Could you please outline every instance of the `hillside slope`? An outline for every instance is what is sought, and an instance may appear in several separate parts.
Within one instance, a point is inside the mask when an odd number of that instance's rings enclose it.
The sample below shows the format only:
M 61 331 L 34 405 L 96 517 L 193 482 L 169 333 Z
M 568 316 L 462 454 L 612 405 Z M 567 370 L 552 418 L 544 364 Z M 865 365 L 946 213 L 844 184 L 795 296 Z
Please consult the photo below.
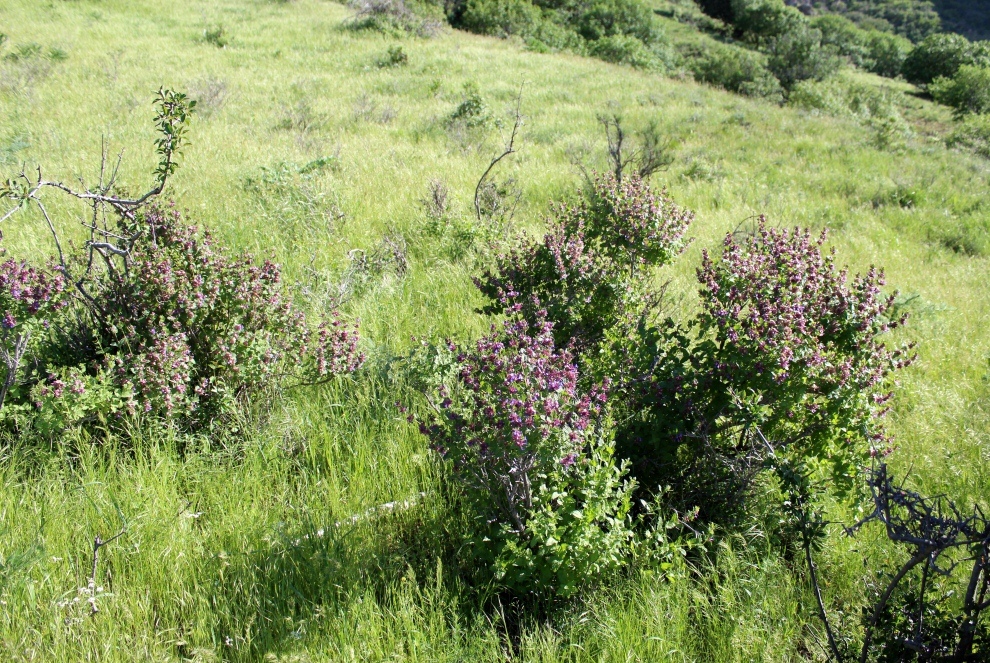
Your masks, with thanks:
M 983 40 L 990 39 L 990 3 L 986 0 L 934 0 L 934 6 L 940 17 L 945 30 L 960 33 L 971 39 L 978 39 Z
M 896 151 L 880 149 L 874 130 L 854 120 L 811 114 L 580 56 L 527 52 L 520 43 L 445 30 L 431 39 L 353 29 L 353 11 L 331 2 L 84 0 L 41 5 L 33 0 L 8 0 L 0 6 L 0 24 L 12 48 L 38 43 L 38 58 L 0 59 L 0 177 L 12 177 L 23 164 L 67 180 L 98 173 L 101 137 L 123 154 L 122 180 L 134 190 L 148 182 L 153 165 L 151 96 L 162 84 L 188 90 L 201 104 L 170 194 L 192 222 L 213 228 L 225 243 L 279 261 L 312 292 L 328 293 L 349 277 L 348 316 L 361 319 L 369 369 L 348 383 L 293 391 L 267 420 L 238 422 L 233 433 L 198 437 L 180 452 L 174 432 L 134 437 L 118 450 L 67 439 L 65 447 L 0 449 L 0 659 L 7 661 L 340 661 L 627 660 L 792 661 L 814 657 L 806 590 L 780 559 L 759 556 L 760 544 L 725 543 L 716 554 L 726 563 L 705 583 L 646 569 L 573 605 L 551 623 L 507 621 L 504 613 L 472 610 L 452 568 L 456 538 L 433 453 L 393 404 L 417 396 L 395 382 L 390 362 L 420 338 L 474 338 L 485 328 L 471 276 L 486 258 L 470 204 L 476 181 L 500 145 L 518 94 L 525 120 L 516 154 L 499 165 L 496 176 L 517 186 L 521 197 L 511 230 L 537 230 L 551 202 L 574 195 L 583 182 L 577 163 L 604 168 L 604 138 L 596 115 L 618 111 L 631 128 L 653 121 L 676 143 L 674 164 L 653 181 L 697 214 L 691 247 L 670 272 L 670 306 L 690 308 L 699 254 L 764 213 L 773 225 L 832 229 L 831 244 L 854 271 L 881 265 L 911 320 L 902 337 L 918 341 L 919 362 L 904 374 L 892 421 L 900 449 L 890 460 L 899 470 L 914 467 L 920 488 L 986 504 L 990 496 L 990 242 L 990 162 L 917 135 Z M 855 591 L 863 569 L 847 540 L 836 533 L 823 557 L 823 571 L 836 591 Z M 50 251 L 39 218 L 18 215 L 3 228 L 3 246 L 15 256 Z M 115 534 L 124 518 L 127 535 L 101 551 L 99 613 L 90 616 L 87 588 L 94 536 Z M 456 218 L 449 228 L 432 225 L 422 210 L 433 180 L 446 182 Z M 355 257 L 378 250 L 385 238 L 402 247 L 409 268 L 370 269 Z M 492 116 L 481 128 L 466 129 L 447 120 L 475 90 Z M 398 499 L 413 505 L 395 516 L 349 524 L 350 516 Z M 55 203 L 58 217 L 74 224 L 73 208 Z M 397 45 L 409 60 L 389 62 Z

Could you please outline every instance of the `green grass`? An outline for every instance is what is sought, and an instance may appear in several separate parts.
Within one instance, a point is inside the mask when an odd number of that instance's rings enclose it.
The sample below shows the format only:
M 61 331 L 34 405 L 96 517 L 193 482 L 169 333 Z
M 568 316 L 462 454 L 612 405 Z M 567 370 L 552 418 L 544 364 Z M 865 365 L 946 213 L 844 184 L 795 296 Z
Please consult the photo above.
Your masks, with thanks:
M 470 277 L 481 258 L 456 237 L 431 232 L 421 203 L 433 178 L 445 179 L 467 225 L 474 183 L 499 145 L 498 133 L 450 131 L 445 122 L 471 82 L 504 122 L 521 87 L 524 122 L 519 152 L 499 166 L 498 176 L 515 178 L 523 193 L 514 228 L 535 231 L 551 201 L 574 194 L 581 181 L 574 155 L 601 168 L 605 148 L 595 114 L 618 108 L 632 128 L 654 119 L 678 144 L 674 166 L 654 179 L 697 215 L 692 246 L 670 272 L 675 306 L 693 307 L 693 271 L 702 250 L 759 213 L 775 224 L 832 228 L 831 243 L 854 271 L 880 264 L 914 316 L 902 337 L 918 341 L 919 362 L 903 375 L 892 424 L 900 448 L 891 461 L 923 489 L 986 504 L 990 495 L 990 237 L 989 162 L 949 150 L 920 130 L 898 153 L 875 148 L 873 130 L 852 119 L 823 117 L 580 57 L 528 53 L 519 44 L 448 31 L 433 39 L 398 38 L 348 29 L 349 9 L 327 2 L 91 0 L 46 3 L 10 0 L 0 4 L 0 30 L 11 37 L 2 54 L 27 43 L 41 44 L 41 57 L 0 61 L 0 175 L 13 176 L 22 162 L 66 181 L 97 176 L 101 139 L 123 154 L 122 181 L 133 191 L 149 184 L 154 163 L 151 98 L 160 84 L 186 90 L 204 101 L 170 192 L 193 222 L 214 228 L 226 243 L 283 262 L 288 275 L 319 291 L 345 274 L 351 249 L 374 250 L 384 234 L 404 236 L 411 260 L 408 273 L 370 274 L 345 307 L 360 320 L 370 368 L 344 384 L 288 394 L 269 418 L 244 418 L 244 433 L 193 440 L 183 455 L 168 434 L 136 431 L 117 447 L 70 439 L 56 449 L 9 447 L 0 454 L 0 659 L 13 661 L 238 660 L 319 661 L 505 661 L 511 639 L 518 659 L 538 661 L 782 661 L 820 658 L 806 589 L 784 563 L 755 544 L 724 550 L 700 582 L 679 571 L 663 579 L 647 568 L 568 607 L 549 621 L 503 619 L 497 609 L 478 610 L 457 571 L 456 515 L 438 487 L 438 469 L 424 441 L 394 410 L 394 401 L 414 397 L 388 368 L 388 358 L 409 348 L 412 336 L 471 338 L 485 328 Z M 854 596 L 863 570 L 853 544 L 835 534 L 822 564 L 831 596 Z M 10 255 L 44 255 L 50 248 L 37 218 L 24 214 L 7 222 L 2 239 Z M 101 551 L 99 613 L 90 618 L 85 596 L 94 538 L 118 531 L 122 516 L 128 532 Z M 414 508 L 337 528 L 334 523 L 376 505 L 423 494 Z M 376 64 L 398 40 L 409 64 L 382 69 Z M 67 232 L 81 210 L 50 199 Z M 931 104 L 911 97 L 918 117 L 942 118 Z M 221 49 L 203 36 L 221 24 L 227 44 Z M 322 157 L 336 157 L 305 175 L 298 170 Z M 281 168 L 275 186 L 250 184 Z

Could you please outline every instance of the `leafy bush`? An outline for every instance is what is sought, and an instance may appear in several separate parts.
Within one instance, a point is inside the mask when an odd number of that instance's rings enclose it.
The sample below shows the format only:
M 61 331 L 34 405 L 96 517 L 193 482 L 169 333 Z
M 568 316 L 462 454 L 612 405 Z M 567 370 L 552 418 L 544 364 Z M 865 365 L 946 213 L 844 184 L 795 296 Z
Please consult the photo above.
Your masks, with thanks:
M 203 41 L 219 48 L 225 48 L 230 42 L 230 34 L 222 24 L 216 26 L 213 28 L 205 29 L 203 35 Z
M 972 113 L 979 114 L 990 112 L 990 67 L 980 67 L 963 64 L 952 78 L 939 77 L 934 80 L 928 87 L 930 93 L 935 100 L 954 109 L 957 116 L 961 116 Z
M 812 28 L 798 28 L 792 31 L 773 38 L 767 45 L 767 68 L 777 78 L 784 89 L 789 91 L 797 83 L 804 80 L 822 80 L 838 70 L 840 63 L 838 57 L 830 50 L 821 46 L 821 32 Z
M 604 38 L 624 35 L 634 37 L 646 44 L 651 44 L 660 40 L 661 36 L 652 18 L 652 12 L 648 6 L 638 0 L 593 0 L 586 5 L 578 5 L 579 9 L 574 12 L 571 22 L 575 29 L 582 37 L 591 42 Z
M 903 64 L 902 73 L 905 79 L 912 83 L 926 85 L 941 77 L 952 78 L 962 65 L 990 66 L 990 44 L 986 42 L 971 42 L 961 35 L 953 34 L 936 34 L 928 37 L 914 48 L 908 55 Z
M 844 16 L 835 14 L 822 14 L 811 19 L 810 25 L 822 33 L 821 43 L 824 48 L 845 58 L 854 65 L 882 76 L 893 78 L 900 75 L 903 63 L 912 46 L 906 38 L 891 33 L 878 30 L 863 30 Z
M 466 0 L 457 18 L 455 26 L 476 33 L 503 37 L 516 35 L 524 36 L 537 32 L 538 26 L 545 21 L 541 10 L 528 0 Z
M 817 111 L 836 116 L 850 116 L 866 121 L 890 118 L 904 125 L 905 129 L 907 125 L 901 116 L 892 97 L 897 93 L 886 89 L 864 84 L 834 78 L 824 81 L 804 81 L 795 85 L 788 98 L 788 104 L 796 107 Z
M 669 320 L 620 343 L 614 351 L 623 375 L 629 376 L 627 409 L 632 416 L 620 439 L 619 450 L 633 460 L 634 473 L 645 486 L 672 486 L 671 498 L 685 507 L 700 507 L 705 518 L 723 518 L 745 503 L 745 495 L 765 465 L 771 449 L 777 463 L 786 459 L 828 473 L 839 493 L 850 491 L 856 470 L 873 455 L 886 453 L 890 446 L 881 422 L 890 394 L 890 373 L 910 362 L 905 349 L 889 350 L 878 337 L 903 322 L 889 319 L 894 299 L 881 296 L 882 274 L 874 270 L 847 283 L 846 272 L 836 270 L 833 257 L 823 254 L 824 233 L 816 242 L 807 232 L 770 230 L 761 222 L 755 234 L 741 243 L 727 235 L 723 256 L 714 259 L 705 253 L 698 277 L 701 287 L 701 312 L 684 327 Z
M 376 63 L 379 68 L 387 68 L 408 65 L 408 55 L 401 46 L 396 45 L 389 48 L 384 56 L 378 59 Z
M 867 56 L 863 66 L 868 70 L 879 75 L 890 78 L 896 78 L 901 72 L 906 58 L 911 49 L 911 43 L 905 38 L 888 33 L 875 30 L 866 31 L 865 41 L 867 52 Z
M 971 115 L 961 119 L 946 138 L 946 142 L 949 147 L 959 147 L 972 150 L 985 158 L 990 159 L 990 116 L 982 115 Z
M 634 175 L 618 183 L 612 174 L 594 180 L 588 199 L 573 207 L 560 207 L 542 243 L 523 241 L 519 247 L 497 258 L 495 267 L 474 282 L 490 302 L 483 311 L 491 315 L 512 312 L 526 320 L 533 330 L 544 316 L 553 324 L 553 335 L 557 346 L 583 351 L 600 342 L 608 330 L 622 319 L 634 293 L 630 281 L 645 270 L 670 263 L 685 245 L 684 234 L 694 216 L 675 205 L 665 193 L 655 194 L 644 181 Z
M 713 44 L 688 60 L 688 65 L 697 81 L 720 87 L 729 91 L 750 96 L 775 100 L 779 99 L 781 95 L 780 85 L 775 76 L 767 69 L 765 56 L 751 50 L 719 44 Z
M 807 26 L 807 19 L 796 8 L 785 5 L 783 0 L 732 0 L 733 21 L 737 31 L 745 40 L 758 46 L 767 46 L 772 41 L 782 36 L 801 31 Z
M 813 0 L 816 7 L 821 10 L 842 15 L 864 29 L 871 29 L 896 34 L 916 42 L 940 30 L 941 21 L 938 13 L 930 0 Z
M 549 322 L 541 321 L 535 329 L 523 320 L 507 320 L 501 333 L 495 330 L 458 358 L 461 367 L 455 385 L 438 388 L 439 413 L 420 422 L 420 428 L 435 450 L 448 461 L 478 519 L 473 545 L 477 557 L 494 570 L 497 585 L 519 594 L 567 597 L 627 564 L 633 540 L 629 518 L 631 485 L 622 480 L 624 469 L 613 462 L 611 448 L 601 419 L 608 385 L 582 393 L 578 388 L 578 372 L 567 352 L 555 350 Z
M 645 69 L 653 67 L 657 61 L 655 55 L 637 38 L 626 35 L 615 35 L 605 37 L 589 42 L 588 47 L 589 54 L 604 61 L 619 64 L 627 64 L 638 68 Z
M 35 275 L 27 310 L 47 316 L 41 321 L 58 331 L 39 338 L 26 364 L 32 367 L 11 392 L 15 399 L 2 412 L 10 427 L 49 433 L 91 417 L 105 420 L 140 412 L 196 428 L 221 422 L 232 413 L 240 400 L 270 388 L 315 383 L 355 370 L 363 360 L 356 350 L 357 334 L 333 314 L 314 328 L 292 301 L 274 262 L 255 264 L 247 254 L 231 259 L 210 236 L 182 223 L 176 209 L 149 208 L 134 221 L 135 228 L 120 228 L 121 236 L 143 227 L 145 239 L 132 246 L 126 271 L 104 270 L 85 285 L 86 301 L 69 306 L 50 297 L 42 307 L 39 292 L 62 293 L 65 284 L 60 277 L 25 268 L 20 275 Z
M 867 33 L 859 28 L 850 20 L 842 16 L 834 14 L 825 14 L 811 18 L 810 25 L 821 32 L 822 36 L 821 41 L 822 45 L 828 47 L 841 56 L 845 57 L 853 64 L 862 68 L 869 60 L 869 53 L 867 43 Z
M 462 126 L 469 129 L 484 127 L 492 124 L 495 120 L 490 109 L 475 84 L 469 82 L 464 85 L 464 99 L 447 118 L 446 123 L 448 127 Z
M 503 37 L 518 36 L 531 48 L 538 51 L 571 50 L 613 62 L 648 68 L 664 70 L 673 66 L 673 58 L 648 6 L 640 0 L 594 0 L 584 3 L 559 2 L 554 0 L 458 0 L 448 5 L 447 16 L 452 25 L 469 31 Z

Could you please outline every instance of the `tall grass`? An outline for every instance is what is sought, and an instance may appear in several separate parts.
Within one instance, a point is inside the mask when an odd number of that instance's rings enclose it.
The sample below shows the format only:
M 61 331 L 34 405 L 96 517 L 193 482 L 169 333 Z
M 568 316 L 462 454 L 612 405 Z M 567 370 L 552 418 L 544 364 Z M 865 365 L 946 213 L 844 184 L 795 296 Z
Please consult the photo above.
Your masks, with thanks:
M 654 119 L 678 144 L 674 166 L 656 177 L 679 203 L 698 212 L 692 247 L 670 271 L 672 309 L 694 307 L 693 271 L 700 251 L 762 212 L 775 224 L 833 228 L 832 243 L 855 270 L 881 264 L 913 317 L 903 334 L 919 342 L 920 361 L 904 375 L 892 423 L 900 448 L 891 461 L 925 490 L 985 504 L 990 492 L 990 331 L 988 163 L 925 137 L 923 119 L 940 115 L 920 100 L 918 134 L 896 153 L 875 148 L 874 131 L 852 119 L 822 117 L 576 56 L 528 53 L 515 43 L 449 32 L 432 39 L 401 38 L 408 65 L 384 69 L 375 65 L 398 38 L 347 28 L 348 9 L 328 2 L 89 0 L 49 3 L 9 0 L 0 7 L 0 25 L 13 46 L 33 42 L 66 52 L 64 61 L 0 61 L 0 168 L 5 177 L 39 162 L 53 178 L 95 177 L 102 136 L 123 153 L 122 180 L 135 190 L 149 181 L 153 160 L 150 94 L 162 84 L 197 91 L 211 110 L 198 116 L 172 192 L 192 221 L 215 228 L 224 242 L 279 261 L 316 296 L 349 272 L 351 249 L 373 250 L 385 233 L 406 239 L 411 269 L 370 274 L 344 308 L 361 320 L 369 367 L 340 384 L 277 395 L 271 416 L 247 415 L 231 435 L 180 441 L 170 430 L 136 429 L 122 442 L 75 439 L 44 449 L 14 444 L 0 455 L 0 659 L 15 661 L 221 660 L 592 661 L 662 660 L 779 661 L 821 658 L 802 579 L 754 537 L 716 552 L 712 566 L 666 574 L 639 569 L 617 587 L 601 588 L 545 620 L 515 616 L 495 605 L 481 611 L 457 567 L 458 513 L 426 445 L 392 405 L 414 397 L 391 367 L 415 337 L 474 337 L 485 327 L 469 276 L 483 258 L 462 235 L 433 233 L 421 204 L 432 178 L 443 178 L 453 193 L 454 212 L 470 228 L 473 185 L 500 142 L 496 131 L 449 129 L 446 119 L 464 98 L 464 83 L 473 83 L 496 114 L 506 118 L 521 85 L 525 118 L 519 153 L 499 166 L 498 177 L 514 177 L 523 194 L 514 227 L 535 231 L 551 199 L 572 195 L 582 181 L 573 159 L 604 167 L 604 141 L 595 115 L 617 107 L 632 128 Z M 862 568 L 851 543 L 835 535 L 823 564 L 830 597 L 856 597 Z M 7 223 L 2 241 L 12 256 L 50 251 L 38 219 L 24 214 Z M 126 534 L 101 550 L 96 616 L 86 598 L 94 537 L 116 534 L 126 522 Z M 345 520 L 378 504 L 416 497 L 416 506 L 349 524 Z M 288 172 L 284 187 L 257 188 L 264 169 Z M 204 29 L 225 26 L 225 48 L 203 42 Z M 53 210 L 70 225 L 80 212 L 61 201 Z M 881 550 L 867 539 L 859 550 Z

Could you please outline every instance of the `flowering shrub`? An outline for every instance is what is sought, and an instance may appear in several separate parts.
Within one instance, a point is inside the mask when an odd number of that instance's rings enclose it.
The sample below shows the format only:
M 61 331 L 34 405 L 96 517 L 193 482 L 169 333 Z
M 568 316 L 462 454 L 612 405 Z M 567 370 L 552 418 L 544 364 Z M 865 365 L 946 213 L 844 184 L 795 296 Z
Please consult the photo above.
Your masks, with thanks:
M 533 330 L 525 320 L 507 320 L 501 333 L 495 330 L 458 358 L 460 370 L 455 384 L 439 387 L 438 414 L 420 421 L 420 429 L 437 452 L 448 460 L 478 518 L 476 553 L 494 567 L 499 584 L 520 593 L 534 592 L 567 596 L 594 578 L 621 567 L 632 539 L 628 523 L 630 485 L 621 480 L 625 470 L 612 463 L 612 449 L 603 434 L 601 419 L 607 398 L 608 383 L 583 394 L 578 388 L 578 371 L 568 352 L 555 350 L 550 325 L 543 318 Z
M 2 406 L 10 389 L 14 386 L 21 363 L 30 352 L 31 347 L 39 342 L 37 331 L 48 329 L 50 316 L 66 305 L 66 282 L 62 274 L 52 269 L 39 269 L 22 262 L 8 260 L 0 266 L 0 347 L 0 354 L 6 371 L 0 389 L 0 406 Z
M 727 236 L 724 254 L 716 262 L 706 254 L 699 272 L 704 310 L 699 320 L 701 331 L 714 335 L 718 376 L 736 389 L 747 389 L 760 395 L 761 404 L 772 406 L 769 412 L 746 412 L 748 421 L 765 428 L 773 439 L 785 444 L 793 441 L 810 448 L 820 457 L 830 456 L 834 462 L 850 453 L 849 461 L 884 449 L 888 440 L 879 423 L 891 395 L 887 378 L 891 372 L 910 363 L 904 349 L 890 350 L 877 338 L 904 322 L 888 318 L 895 296 L 884 297 L 879 289 L 885 284 L 883 274 L 874 268 L 847 284 L 847 272 L 835 270 L 834 255 L 823 255 L 825 232 L 815 241 L 808 232 L 773 230 L 761 223 L 757 233 L 743 245 Z M 854 439 L 866 436 L 867 448 L 849 449 Z
M 280 268 L 269 260 L 257 266 L 247 254 L 233 259 L 217 246 L 209 233 L 183 224 L 177 209 L 150 208 L 142 220 L 153 240 L 134 246 L 127 275 L 104 274 L 99 284 L 96 305 L 103 312 L 104 324 L 99 325 L 105 354 L 99 358 L 116 383 L 134 392 L 128 408 L 168 415 L 181 414 L 201 423 L 228 410 L 238 397 L 270 386 L 292 382 L 316 382 L 357 369 L 363 359 L 356 349 L 357 333 L 334 317 L 311 329 L 304 313 L 294 306 L 281 280 Z
M 892 450 L 881 420 L 889 408 L 891 372 L 909 364 L 908 348 L 890 349 L 878 337 L 904 322 L 889 318 L 894 297 L 882 297 L 883 274 L 874 269 L 849 281 L 846 272 L 835 269 L 834 256 L 823 253 L 824 233 L 815 240 L 808 232 L 770 230 L 762 220 L 755 234 L 741 243 L 727 235 L 723 256 L 714 259 L 706 253 L 697 275 L 701 285 L 702 311 L 693 322 L 693 338 L 674 324 L 654 333 L 655 344 L 642 358 L 652 368 L 640 394 L 648 394 L 640 404 L 650 412 L 647 429 L 655 436 L 647 452 L 683 469 L 703 457 L 742 472 L 757 472 L 765 456 L 790 457 L 820 470 L 829 469 L 840 493 L 848 490 L 857 467 L 868 462 L 870 457 Z
M 588 247 L 582 229 L 569 233 L 559 224 L 551 227 L 541 243 L 527 242 L 496 258 L 495 269 L 474 280 L 477 286 L 491 301 L 482 311 L 489 314 L 515 311 L 525 320 L 534 324 L 541 310 L 554 324 L 552 332 L 557 346 L 579 351 L 600 340 L 607 329 L 617 322 L 622 312 L 627 287 L 623 280 L 609 270 L 593 247 Z
M 610 173 L 593 180 L 589 197 L 576 207 L 559 210 L 563 225 L 567 233 L 584 232 L 587 240 L 617 267 L 622 266 L 632 271 L 645 266 L 661 266 L 669 263 L 682 252 L 686 244 L 684 235 L 693 218 L 693 213 L 678 207 L 665 192 L 654 193 L 646 181 L 635 175 L 627 177 L 619 183 Z
M 644 180 L 636 176 L 628 177 L 620 183 L 610 174 L 595 178 L 588 199 L 573 207 L 560 206 L 542 243 L 523 241 L 520 246 L 498 257 L 494 268 L 475 280 L 477 288 L 492 301 L 482 310 L 490 315 L 515 311 L 536 330 L 538 315 L 542 310 L 553 325 L 553 335 L 558 347 L 570 347 L 573 351 L 582 352 L 602 340 L 607 330 L 621 320 L 635 294 L 636 279 L 644 275 L 641 268 L 667 265 L 685 246 L 684 234 L 694 215 L 679 208 L 664 193 L 654 194 Z
M 357 369 L 364 359 L 357 351 L 357 330 L 344 324 L 335 313 L 314 327 L 291 300 L 274 262 L 255 264 L 247 254 L 232 259 L 209 235 L 183 223 L 176 209 L 151 207 L 139 215 L 135 223 L 146 229 L 129 251 L 125 270 L 108 269 L 95 274 L 85 289 L 89 299 L 66 309 L 65 278 L 58 272 L 46 272 L 8 261 L 0 270 L 4 341 L 25 335 L 31 320 L 53 331 L 39 336 L 32 350 L 32 368 L 12 390 L 17 398 L 4 409 L 5 419 L 21 431 L 29 428 L 48 435 L 85 420 L 112 418 L 142 412 L 198 428 L 228 414 L 240 398 L 273 387 L 319 382 Z

